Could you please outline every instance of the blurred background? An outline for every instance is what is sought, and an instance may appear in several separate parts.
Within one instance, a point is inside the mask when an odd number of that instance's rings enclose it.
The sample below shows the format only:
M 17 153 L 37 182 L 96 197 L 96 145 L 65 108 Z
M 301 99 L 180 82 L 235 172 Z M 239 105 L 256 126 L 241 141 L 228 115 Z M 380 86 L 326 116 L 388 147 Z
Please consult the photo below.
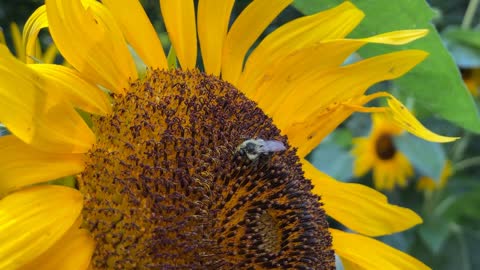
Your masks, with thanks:
M 391 30 L 431 27 L 429 36 L 416 47 L 430 52 L 434 59 L 441 58 L 437 65 L 431 63 L 414 70 L 413 75 L 401 80 L 384 82 L 373 87 L 368 93 L 388 90 L 398 97 L 412 110 L 424 125 L 442 135 L 462 137 L 453 143 L 441 144 L 426 142 L 393 127 L 384 119 L 373 119 L 370 114 L 354 114 L 312 152 L 308 158 L 317 167 L 338 180 L 365 184 L 384 193 L 392 203 L 411 208 L 423 217 L 424 223 L 402 233 L 380 238 L 384 242 L 416 257 L 434 269 L 452 269 L 467 270 L 480 269 L 480 260 L 475 250 L 480 249 L 480 135 L 480 128 L 471 123 L 479 123 L 478 115 L 480 88 L 480 0 L 456 0 L 406 1 L 410 7 L 394 10 L 400 6 L 389 1 L 376 1 L 358 0 L 352 2 L 365 11 L 367 18 L 351 36 L 357 37 L 386 32 L 383 25 Z M 0 5 L 0 25 L 5 41 L 15 54 L 14 38 L 32 12 L 42 4 L 43 0 L 1 0 Z M 295 18 L 334 6 L 341 0 L 297 1 L 288 8 L 270 25 L 265 34 Z M 158 1 L 142 0 L 143 5 L 168 49 L 168 42 L 159 12 Z M 352 62 L 361 58 L 384 52 L 384 47 L 372 45 L 347 60 Z M 40 46 L 45 52 L 52 42 L 47 33 L 42 33 Z M 250 1 L 244 0 L 236 2 L 233 19 Z M 331 219 L 330 226 L 337 227 L 342 226 Z M 52 60 L 59 63 L 63 60 L 58 56 Z M 0 127 L 0 134 L 7 132 Z M 434 106 L 441 101 L 441 106 Z

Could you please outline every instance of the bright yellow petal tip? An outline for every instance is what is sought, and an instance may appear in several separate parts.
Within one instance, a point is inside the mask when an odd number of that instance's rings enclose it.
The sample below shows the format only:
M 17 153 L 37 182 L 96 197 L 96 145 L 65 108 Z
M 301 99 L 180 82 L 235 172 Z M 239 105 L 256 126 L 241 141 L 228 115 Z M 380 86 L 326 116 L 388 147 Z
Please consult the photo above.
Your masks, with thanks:
M 460 137 L 450 137 L 439 135 L 429 130 L 418 121 L 415 117 L 401 102 L 391 95 L 389 95 L 388 101 L 388 105 L 390 109 L 385 114 L 388 118 L 407 131 L 421 138 L 429 141 L 442 143 L 455 141 Z
M 356 234 L 347 233 L 334 229 L 329 229 L 333 239 L 333 247 L 337 255 L 349 266 L 356 266 L 352 269 L 369 269 L 402 270 L 406 269 L 425 270 L 431 269 L 430 268 L 418 260 L 377 240 Z M 348 270 L 353 268 L 344 268 Z
M 39 257 L 59 240 L 75 223 L 81 211 L 83 204 L 83 198 L 81 193 L 74 189 L 61 186 L 49 186 L 38 186 L 25 189 L 11 194 L 0 200 L 0 269 L 15 269 Z

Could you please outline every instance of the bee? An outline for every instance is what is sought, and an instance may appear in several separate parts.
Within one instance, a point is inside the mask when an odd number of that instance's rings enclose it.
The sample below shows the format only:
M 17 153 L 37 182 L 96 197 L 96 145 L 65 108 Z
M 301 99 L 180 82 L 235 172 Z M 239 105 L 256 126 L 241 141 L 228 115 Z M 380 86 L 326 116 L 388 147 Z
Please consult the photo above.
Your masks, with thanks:
M 275 140 L 252 139 L 248 139 L 240 144 L 236 149 L 236 152 L 242 155 L 247 157 L 251 161 L 256 161 L 262 156 L 270 156 L 272 153 L 286 150 L 285 146 L 282 142 Z

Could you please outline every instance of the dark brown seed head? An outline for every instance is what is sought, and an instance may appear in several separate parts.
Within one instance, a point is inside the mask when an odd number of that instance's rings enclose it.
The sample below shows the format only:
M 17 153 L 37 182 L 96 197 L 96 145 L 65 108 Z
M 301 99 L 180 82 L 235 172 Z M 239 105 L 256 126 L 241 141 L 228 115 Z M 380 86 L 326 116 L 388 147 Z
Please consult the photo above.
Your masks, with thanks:
M 388 160 L 392 159 L 395 155 L 397 151 L 393 141 L 392 135 L 388 134 L 383 134 L 376 138 L 375 145 L 375 149 L 378 157 L 382 160 Z
M 132 83 L 126 95 L 114 97 L 113 113 L 108 116 L 94 118 L 94 131 L 97 135 L 97 142 L 89 153 L 85 171 L 79 177 L 80 190 L 85 194 L 84 224 L 95 237 L 96 247 L 92 262 L 94 268 L 142 269 L 334 269 L 334 259 L 327 221 L 318 196 L 311 194 L 312 185 L 303 175 L 295 149 L 290 148 L 253 162 L 235 150 L 246 139 L 257 138 L 282 141 L 288 148 L 287 140 L 259 108 L 231 85 L 213 76 L 208 76 L 197 71 L 149 71 L 144 79 Z

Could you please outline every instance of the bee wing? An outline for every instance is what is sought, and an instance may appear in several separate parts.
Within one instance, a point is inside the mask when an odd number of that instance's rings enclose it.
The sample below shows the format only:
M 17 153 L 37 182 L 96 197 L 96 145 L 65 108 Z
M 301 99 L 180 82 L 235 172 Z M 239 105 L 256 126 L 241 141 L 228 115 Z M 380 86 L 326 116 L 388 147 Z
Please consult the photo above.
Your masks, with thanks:
M 276 140 L 268 140 L 264 142 L 263 147 L 263 151 L 268 152 L 277 152 L 286 150 L 286 149 L 285 145 L 281 142 Z

